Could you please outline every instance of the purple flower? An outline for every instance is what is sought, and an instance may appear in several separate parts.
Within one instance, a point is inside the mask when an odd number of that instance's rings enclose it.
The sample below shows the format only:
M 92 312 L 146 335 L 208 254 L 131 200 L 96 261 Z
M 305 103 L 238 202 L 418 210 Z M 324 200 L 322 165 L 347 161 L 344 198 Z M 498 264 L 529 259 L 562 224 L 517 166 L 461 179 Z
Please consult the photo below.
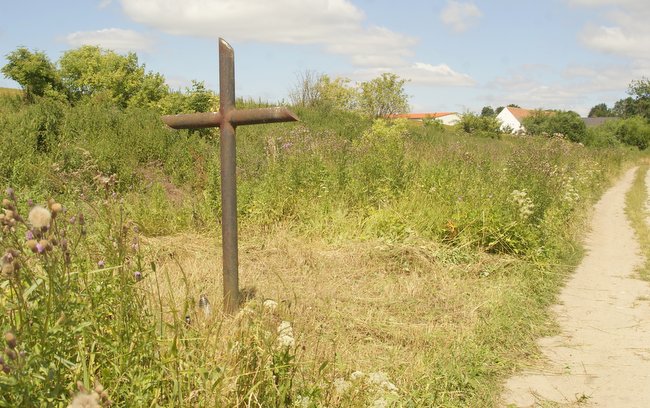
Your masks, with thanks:
M 70 217 L 69 222 L 70 224 L 74 225 L 76 221 L 76 217 L 75 216 L 71 216 L 73 217 Z
M 44 253 L 45 249 L 43 245 L 41 243 L 37 243 L 36 246 L 37 253 L 41 254 Z
M 134 273 L 134 277 L 136 281 L 140 281 L 142 278 L 142 273 L 139 271 L 135 271 Z
M 34 235 L 32 231 L 33 230 L 27 230 L 25 233 L 25 238 L 26 240 L 30 240 L 34 239 Z
M 9 187 L 9 188 L 6 189 L 6 193 L 7 195 L 10 199 L 15 201 L 15 193 L 14 189 Z
M 34 206 L 34 203 L 32 199 L 28 199 L 27 202 L 27 203 L 30 208 Z
M 103 268 L 105 267 L 105 263 L 104 260 L 99 260 L 97 264 L 99 268 Z

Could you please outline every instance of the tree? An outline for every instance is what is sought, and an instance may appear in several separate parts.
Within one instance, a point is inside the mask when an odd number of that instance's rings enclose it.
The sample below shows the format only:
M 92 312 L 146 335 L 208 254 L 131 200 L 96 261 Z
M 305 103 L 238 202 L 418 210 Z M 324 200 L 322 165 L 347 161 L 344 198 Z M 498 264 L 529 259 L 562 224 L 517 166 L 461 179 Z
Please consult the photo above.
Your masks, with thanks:
M 635 146 L 640 150 L 645 150 L 650 144 L 650 126 L 646 120 L 638 116 L 636 116 L 621 120 L 618 124 L 614 134 L 618 140 L 628 145 Z
M 495 113 L 496 115 L 500 114 L 501 110 L 502 112 L 504 108 L 503 106 L 500 106 L 495 109 Z
M 491 106 L 484 106 L 481 111 L 481 115 L 479 116 L 485 117 L 489 117 L 496 116 L 496 114 L 494 110 Z
M 350 111 L 355 109 L 357 104 L 357 91 L 349 85 L 350 80 L 347 78 L 336 77 L 333 81 L 326 75 L 322 75 L 319 79 L 317 85 L 319 92 L 320 99 L 317 104 L 325 107 L 334 109 Z
M 508 104 L 507 107 L 521 108 L 519 105 L 515 104 Z
M 382 117 L 393 114 L 402 113 L 408 111 L 408 98 L 404 90 L 404 85 L 407 81 L 392 73 L 383 73 L 381 76 L 370 81 L 360 83 L 359 107 L 362 112 L 372 117 Z
M 8 62 L 1 70 L 5 77 L 13 80 L 20 84 L 24 91 L 26 99 L 32 102 L 35 96 L 43 96 L 48 92 L 58 92 L 61 88 L 61 82 L 55 67 L 44 53 L 39 51 L 31 52 L 26 47 L 20 47 L 6 56 Z
M 612 116 L 612 111 L 609 109 L 605 103 L 600 103 L 591 108 L 590 113 L 589 111 L 588 117 L 608 117 Z
M 621 99 L 615 103 L 613 109 L 612 107 L 612 112 L 614 116 L 625 118 L 631 117 L 635 115 L 636 113 L 635 100 L 631 97 L 626 97 L 628 98 Z
M 580 115 L 575 112 L 569 111 L 555 111 L 551 112 L 543 111 L 537 111 L 524 119 L 523 124 L 527 131 L 532 134 L 539 135 L 545 134 L 550 136 L 557 135 L 562 135 L 574 142 L 584 143 L 587 136 L 587 129 L 585 124 Z
M 628 87 L 628 93 L 634 100 L 634 113 L 647 119 L 650 119 L 650 79 L 644 77 L 639 80 L 633 80 Z
M 319 81 L 322 76 L 311 70 L 307 70 L 297 76 L 297 82 L 293 89 L 289 93 L 289 99 L 294 106 L 305 107 L 314 107 L 321 98 L 320 92 Z
M 105 50 L 95 46 L 83 46 L 77 49 L 65 52 L 59 61 L 61 72 L 62 81 L 72 102 L 77 101 L 83 97 L 100 93 L 104 93 L 111 99 L 113 103 L 121 107 L 134 104 L 145 105 L 155 103 L 164 96 L 167 91 L 164 80 L 160 74 L 145 73 L 145 67 L 138 64 L 138 59 L 135 53 L 121 55 L 109 50 Z

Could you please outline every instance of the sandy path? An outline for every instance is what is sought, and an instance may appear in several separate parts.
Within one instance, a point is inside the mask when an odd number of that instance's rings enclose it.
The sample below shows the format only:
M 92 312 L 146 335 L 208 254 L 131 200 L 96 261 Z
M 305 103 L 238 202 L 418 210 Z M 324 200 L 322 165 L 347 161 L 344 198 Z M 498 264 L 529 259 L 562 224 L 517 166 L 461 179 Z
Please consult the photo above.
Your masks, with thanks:
M 586 240 L 587 254 L 561 293 L 559 305 L 554 307 L 561 330 L 561 335 L 539 340 L 540 346 L 547 359 L 546 366 L 527 370 L 520 375 L 509 379 L 503 396 L 504 406 L 519 407 L 552 407 L 556 406 L 603 407 L 650 407 L 650 297 L 650 285 L 633 277 L 635 268 L 643 261 L 631 227 L 624 213 L 625 194 L 631 186 L 635 172 L 633 168 L 613 187 L 605 194 L 595 207 L 592 229 Z M 646 184 L 650 184 L 650 178 L 646 178 Z

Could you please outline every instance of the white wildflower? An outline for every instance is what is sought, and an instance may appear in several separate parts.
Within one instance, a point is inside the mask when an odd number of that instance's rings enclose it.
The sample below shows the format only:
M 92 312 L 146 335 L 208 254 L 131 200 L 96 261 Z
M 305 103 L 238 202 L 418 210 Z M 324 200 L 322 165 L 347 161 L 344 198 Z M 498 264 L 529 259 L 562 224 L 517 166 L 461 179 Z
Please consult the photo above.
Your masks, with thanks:
M 264 309 L 270 312 L 276 311 L 278 304 L 276 301 L 270 299 L 263 301 L 263 305 Z
M 511 194 L 512 201 L 519 207 L 519 214 L 522 219 L 527 219 L 533 212 L 535 206 L 531 198 L 527 196 L 526 190 L 514 190 Z
M 350 379 L 351 381 L 355 381 L 359 379 L 364 377 L 365 375 L 363 372 L 359 371 L 354 371 L 354 372 L 350 374 Z
M 295 341 L 292 328 L 290 322 L 286 321 L 282 321 L 277 329 L 278 337 L 278 343 L 281 347 L 285 347 L 289 348 L 295 346 Z
M 375 372 L 368 375 L 368 383 L 372 384 L 389 392 L 397 392 L 398 388 L 390 381 L 386 373 L 382 372 Z
M 39 229 L 43 227 L 49 226 L 51 221 L 51 214 L 49 210 L 40 206 L 34 206 L 29 213 L 28 219 L 33 228 Z
M 300 396 L 299 394 L 295 400 L 293 405 L 296 407 L 303 408 L 307 408 L 310 406 L 311 400 L 309 396 Z
M 343 378 L 336 378 L 333 383 L 335 391 L 338 394 L 343 394 L 351 387 L 351 383 L 347 381 Z

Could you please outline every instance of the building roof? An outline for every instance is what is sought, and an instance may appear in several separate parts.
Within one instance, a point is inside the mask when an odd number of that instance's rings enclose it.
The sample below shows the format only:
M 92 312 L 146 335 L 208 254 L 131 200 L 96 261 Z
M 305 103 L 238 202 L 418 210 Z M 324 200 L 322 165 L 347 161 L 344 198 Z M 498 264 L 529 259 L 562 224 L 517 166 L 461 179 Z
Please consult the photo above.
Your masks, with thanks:
M 433 119 L 454 114 L 457 112 L 433 112 L 431 113 L 416 113 L 400 114 L 388 115 L 388 118 L 394 119 L 401 118 L 416 120 L 417 119 Z
M 514 117 L 521 123 L 523 119 L 533 114 L 534 111 L 532 110 L 522 108 L 510 107 L 506 107 L 505 109 L 509 110 Z
M 584 118 L 585 117 L 581 118 L 587 127 L 593 127 L 601 125 L 607 121 L 619 119 L 620 118 L 614 117 L 588 117 Z

